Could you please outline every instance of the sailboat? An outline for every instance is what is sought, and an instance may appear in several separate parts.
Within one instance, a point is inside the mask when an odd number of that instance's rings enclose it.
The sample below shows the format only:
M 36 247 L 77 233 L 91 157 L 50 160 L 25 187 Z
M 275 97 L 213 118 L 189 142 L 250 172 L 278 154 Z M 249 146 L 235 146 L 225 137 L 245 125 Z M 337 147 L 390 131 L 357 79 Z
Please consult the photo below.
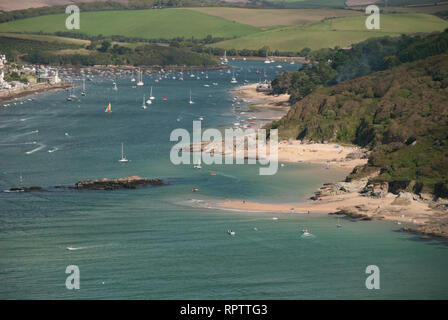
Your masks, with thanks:
M 194 164 L 194 169 L 201 169 L 202 168 L 201 165 L 201 160 L 199 159 L 197 164 L 195 166 Z
M 230 83 L 235 84 L 239 82 L 236 80 L 234 70 L 233 73 L 233 75 L 231 80 Z
M 150 94 L 149 98 L 150 100 L 154 100 L 155 98 L 152 94 L 152 85 L 150 89 Z
M 266 61 L 265 59 L 264 63 L 267 64 L 271 63 L 271 61 L 268 57 L 268 53 L 266 50 Z
M 336 228 L 342 228 L 342 226 L 339 221 L 339 217 L 336 219 L 338 220 L 336 226 Z
M 9 189 L 10 190 L 4 190 L 4 192 L 24 192 L 25 190 L 23 186 L 23 181 L 21 173 L 20 175 L 18 187 L 14 187 Z
M 143 109 L 147 109 L 147 107 L 145 103 L 145 94 L 143 97 L 143 102 L 142 107 Z
M 137 86 L 143 86 L 144 84 L 142 80 L 142 71 L 139 70 L 138 72 L 139 74 L 139 81 L 137 82 Z
M 70 88 L 70 93 L 68 97 L 67 96 L 67 101 L 72 101 L 76 99 L 77 99 L 77 97 L 73 92 L 73 88 Z
M 133 70 L 132 75 L 131 82 L 135 82 L 136 80 L 134 76 L 134 72 Z
M 111 103 L 109 103 L 105 110 L 105 112 L 110 113 L 111 113 Z
M 192 98 L 191 95 L 191 88 L 190 91 L 190 95 L 189 104 L 193 104 Z
M 82 96 L 86 96 L 85 81 L 85 79 L 83 79 L 83 86 L 81 94 Z
M 114 81 L 114 85 L 113 89 L 114 91 L 118 91 L 118 89 L 116 84 Z
M 226 56 L 226 51 L 225 49 L 224 55 L 222 59 L 222 63 L 225 64 L 229 63 L 228 62 L 228 60 Z
M 129 161 L 124 155 L 124 145 L 122 142 L 122 155 L 121 159 L 117 160 L 121 163 L 125 163 Z

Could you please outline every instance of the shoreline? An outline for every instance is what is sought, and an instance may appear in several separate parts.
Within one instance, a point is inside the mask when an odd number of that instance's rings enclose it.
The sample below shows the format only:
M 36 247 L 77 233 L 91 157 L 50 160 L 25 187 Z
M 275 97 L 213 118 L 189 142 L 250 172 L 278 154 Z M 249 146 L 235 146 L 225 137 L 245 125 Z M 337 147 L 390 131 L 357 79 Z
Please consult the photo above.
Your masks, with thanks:
M 17 89 L 11 90 L 0 91 L 0 102 L 8 102 L 24 97 L 31 95 L 45 92 L 60 89 L 65 89 L 73 86 L 74 85 L 64 82 L 57 84 L 53 84 L 43 83 L 31 85 L 26 87 L 22 87 Z
M 336 144 L 337 143 L 312 143 L 307 141 L 295 140 L 281 140 L 278 145 L 278 158 L 279 162 L 295 163 L 304 163 L 321 164 L 330 167 L 347 168 L 351 171 L 355 166 L 367 164 L 367 157 L 368 151 L 357 146 Z M 262 120 L 258 117 L 250 122 L 255 128 L 260 128 L 273 121 L 280 119 L 290 111 L 289 94 L 275 95 L 271 95 L 261 92 L 255 91 L 257 84 L 247 84 L 234 89 L 230 92 L 244 101 L 252 110 L 246 111 L 256 114 L 262 114 L 275 109 L 276 113 L 270 116 L 263 116 Z M 269 145 L 267 149 L 269 152 Z
M 381 220 L 394 222 L 398 225 L 407 224 L 400 230 L 420 234 L 422 239 L 442 238 L 448 241 L 448 200 L 440 199 L 433 199 L 431 195 L 425 194 L 418 195 L 402 191 L 389 192 L 388 187 L 371 181 L 372 176 L 363 179 L 346 182 L 339 182 L 323 183 L 322 187 L 311 196 L 309 201 L 302 201 L 287 203 L 260 203 L 234 199 L 223 201 L 216 201 L 215 208 L 227 210 L 250 212 L 263 212 L 315 214 L 324 213 L 338 215 L 360 220 Z M 279 163 L 284 162 L 326 164 L 328 169 L 338 169 L 347 170 L 347 174 L 357 166 L 367 163 L 368 151 L 355 146 L 344 146 L 332 143 L 314 143 L 295 140 L 279 141 Z M 288 95 L 274 96 L 255 91 L 256 84 L 239 86 L 231 92 L 246 103 L 255 103 L 258 109 L 268 108 L 283 107 L 285 114 L 289 111 Z
M 225 65 L 218 65 L 209 67 L 197 66 L 186 67 L 184 66 L 141 66 L 137 67 L 128 65 L 105 65 L 83 66 L 75 66 L 69 65 L 59 66 L 47 65 L 47 67 L 56 68 L 60 73 L 80 75 L 87 71 L 87 73 L 100 74 L 106 72 L 113 74 L 118 74 L 134 72 L 140 70 L 145 73 L 148 72 L 160 72 L 161 70 L 165 70 L 165 72 L 192 71 L 202 71 L 228 69 L 232 67 Z M 15 89 L 6 89 L 0 91 L 0 103 L 8 102 L 12 102 L 17 99 L 31 95 L 58 89 L 64 89 L 77 86 L 64 80 L 57 84 L 41 83 L 33 84 Z M 34 66 L 36 65 L 30 64 L 28 66 Z
M 306 57 L 297 57 L 279 56 L 275 56 L 273 57 L 269 57 L 275 59 L 275 62 L 291 62 L 303 64 L 311 64 L 311 61 L 307 60 Z M 234 60 L 245 60 L 243 59 L 254 61 L 262 61 L 266 60 L 266 57 L 252 56 L 227 56 L 227 58 Z

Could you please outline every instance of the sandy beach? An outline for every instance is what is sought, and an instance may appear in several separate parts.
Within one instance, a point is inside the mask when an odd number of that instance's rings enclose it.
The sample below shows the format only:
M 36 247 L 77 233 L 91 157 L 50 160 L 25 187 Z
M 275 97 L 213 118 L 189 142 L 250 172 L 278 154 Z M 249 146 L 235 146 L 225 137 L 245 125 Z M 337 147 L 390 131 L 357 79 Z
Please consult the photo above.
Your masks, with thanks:
M 395 201 L 397 196 L 389 193 L 385 198 L 374 198 L 363 196 L 355 192 L 336 195 L 326 196 L 317 201 L 275 204 L 267 204 L 236 200 L 230 200 L 216 204 L 220 208 L 231 209 L 243 211 L 250 211 L 271 212 L 296 214 L 329 213 L 335 213 L 342 210 L 350 211 L 354 209 L 351 216 L 356 217 L 355 210 L 361 213 L 358 218 L 366 220 L 372 219 L 383 220 L 388 220 L 405 223 L 422 224 L 426 223 L 431 217 L 440 213 L 439 211 L 431 209 L 427 204 L 414 200 L 409 200 L 405 205 Z
M 341 167 L 346 168 L 350 171 L 356 166 L 365 164 L 367 162 L 366 151 L 356 146 L 344 146 L 332 143 L 313 143 L 297 140 L 285 140 L 278 143 L 278 158 L 279 162 L 299 163 L 297 162 L 322 164 L 328 167 Z M 257 92 L 256 89 L 257 84 L 248 84 L 250 85 L 239 86 L 231 92 L 248 104 L 254 109 L 253 113 L 257 115 L 257 120 L 252 120 L 251 124 L 258 128 L 275 120 L 281 119 L 290 109 L 288 94 L 276 95 L 271 95 L 264 92 Z M 266 113 L 271 110 L 279 110 L 277 114 L 267 117 Z M 214 146 L 210 145 L 206 149 L 210 150 L 214 147 L 218 147 L 218 143 Z M 269 154 L 269 144 L 267 147 L 267 154 Z M 246 149 L 244 157 L 248 156 Z
M 433 236 L 448 238 L 448 217 L 444 200 L 433 201 L 430 195 L 417 195 L 405 192 L 395 194 L 388 192 L 387 186 L 378 193 L 377 186 L 372 186 L 368 178 L 349 182 L 336 182 L 326 183 L 307 201 L 300 201 L 288 203 L 259 203 L 243 200 L 228 200 L 214 203 L 213 206 L 222 209 L 240 211 L 283 213 L 284 214 L 311 214 L 316 213 L 337 214 L 363 220 L 386 220 L 393 221 L 399 225 L 406 225 L 405 230 Z M 314 163 L 325 165 L 327 169 L 344 170 L 347 174 L 352 171 L 354 167 L 366 164 L 368 152 L 356 146 L 342 145 L 331 143 L 311 143 L 297 140 L 279 141 L 278 152 L 279 162 Z M 237 87 L 232 93 L 247 102 L 255 104 L 258 109 L 271 108 L 283 108 L 284 115 L 289 111 L 288 95 L 275 96 L 256 91 L 256 84 Z M 205 144 L 205 149 L 212 149 L 210 145 Z M 246 149 L 244 156 L 248 157 Z

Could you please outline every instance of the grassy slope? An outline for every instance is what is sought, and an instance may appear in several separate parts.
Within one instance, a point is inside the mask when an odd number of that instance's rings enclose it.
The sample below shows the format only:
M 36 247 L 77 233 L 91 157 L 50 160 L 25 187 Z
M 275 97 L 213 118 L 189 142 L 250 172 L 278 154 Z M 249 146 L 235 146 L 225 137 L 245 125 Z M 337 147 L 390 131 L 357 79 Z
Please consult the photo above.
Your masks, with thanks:
M 186 37 L 204 38 L 210 34 L 216 37 L 224 37 L 243 36 L 260 31 L 256 27 L 232 22 L 219 17 L 209 15 L 185 9 L 164 9 L 162 10 L 137 10 L 90 12 L 81 13 L 81 26 L 80 30 L 74 30 L 77 32 L 93 35 L 101 34 L 106 36 L 119 35 L 141 38 L 158 39 L 163 38 Z M 59 31 L 68 31 L 65 27 L 66 14 L 50 15 L 31 18 L 0 24 L 0 32 L 36 32 L 40 31 L 48 33 L 53 33 Z
M 188 9 L 211 15 L 217 16 L 228 20 L 250 25 L 255 26 L 279 26 L 294 25 L 320 21 L 327 18 L 334 17 L 340 17 L 347 16 L 360 15 L 363 13 L 353 10 L 331 9 L 326 8 L 310 9 L 255 9 L 239 8 L 217 7 L 197 7 Z
M 86 45 L 90 44 L 90 40 L 86 40 L 70 38 L 66 37 L 55 36 L 43 35 L 28 34 L 6 33 L 2 33 L 4 32 L 0 33 L 0 37 L 6 37 L 22 39 L 26 39 L 33 40 L 50 42 L 65 43 L 82 45 Z
M 344 8 L 345 4 L 345 0 L 265 0 L 267 1 L 276 4 L 283 4 L 285 7 L 290 8 L 319 8 L 323 7 L 330 8 L 335 7 L 340 8 Z
M 258 49 L 264 46 L 283 51 L 299 51 L 304 48 L 316 49 L 339 46 L 344 47 L 372 37 L 381 37 L 387 35 L 395 36 L 405 33 L 440 31 L 448 27 L 448 22 L 435 16 L 423 14 L 407 14 L 381 15 L 381 30 L 366 30 L 365 25 L 365 16 L 349 10 L 316 9 L 300 14 L 295 10 L 278 10 L 226 8 L 199 8 L 197 9 L 175 9 L 120 11 L 86 12 L 81 15 L 81 29 L 75 31 L 92 35 L 120 35 L 132 37 L 156 39 L 163 38 L 188 37 L 203 38 L 210 34 L 215 37 L 236 38 L 211 45 L 228 49 Z M 41 31 L 49 33 L 60 31 L 65 31 L 65 14 L 44 16 L 14 21 L 0 25 L 0 32 L 34 32 Z M 272 26 L 276 24 L 289 24 L 298 22 L 302 19 L 320 19 L 327 14 L 337 12 L 341 14 L 356 14 L 356 16 L 344 17 L 306 24 L 287 26 Z M 270 26 L 264 28 L 240 23 L 242 21 L 253 24 L 266 24 Z
M 347 17 L 327 20 L 322 22 L 280 28 L 250 35 L 239 38 L 220 42 L 212 45 L 218 47 L 230 49 L 232 48 L 239 49 L 258 49 L 264 45 L 268 46 L 272 49 L 278 49 L 284 51 L 298 51 L 306 47 L 316 49 L 339 46 L 344 47 L 351 44 L 365 40 L 372 37 L 379 37 L 387 35 L 395 36 L 406 33 L 441 31 L 448 27 L 448 22 L 432 15 L 420 14 L 399 14 L 395 15 L 381 15 L 381 30 L 367 30 L 365 27 L 365 16 Z

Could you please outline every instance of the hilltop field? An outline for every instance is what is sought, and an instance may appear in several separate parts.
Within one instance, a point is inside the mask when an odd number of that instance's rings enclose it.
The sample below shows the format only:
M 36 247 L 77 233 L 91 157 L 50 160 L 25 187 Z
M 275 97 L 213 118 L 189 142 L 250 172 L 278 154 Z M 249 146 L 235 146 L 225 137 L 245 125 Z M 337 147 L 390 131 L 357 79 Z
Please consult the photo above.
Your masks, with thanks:
M 245 49 L 257 50 L 263 47 L 284 52 L 298 52 L 305 48 L 316 49 L 339 46 L 344 47 L 373 37 L 392 36 L 422 32 L 441 31 L 448 27 L 448 21 L 435 15 L 415 12 L 410 9 L 400 13 L 381 14 L 381 30 L 367 30 L 365 26 L 366 17 L 362 11 L 349 9 L 316 8 L 312 9 L 255 9 L 220 7 L 198 7 L 194 8 L 181 8 L 142 10 L 118 10 L 87 12 L 81 13 L 81 30 L 68 31 L 65 27 L 66 14 L 55 14 L 15 20 L 0 24 L 0 31 L 3 35 L 14 33 L 19 34 L 23 37 L 36 37 L 28 35 L 38 33 L 50 36 L 63 31 L 70 38 L 70 32 L 82 34 L 88 37 L 100 36 L 105 37 L 118 36 L 143 39 L 204 39 L 210 35 L 216 40 L 208 43 L 209 48 L 234 49 L 240 50 Z M 448 6 L 440 6 L 440 10 L 448 9 Z
M 365 27 L 365 17 L 360 15 L 330 19 L 324 21 L 278 28 L 261 33 L 257 33 L 234 39 L 223 41 L 212 45 L 212 46 L 229 49 L 229 48 L 240 49 L 256 49 L 260 47 L 260 43 L 266 43 L 270 48 L 274 48 L 283 51 L 299 51 L 307 47 L 314 50 L 324 48 L 332 48 L 336 46 L 345 47 L 365 40 L 369 38 L 388 36 L 399 36 L 400 34 L 423 33 L 437 31 L 442 31 L 448 27 L 448 22 L 436 16 L 424 14 L 392 14 L 386 15 L 382 14 L 380 19 L 381 23 L 381 30 L 367 30 Z

